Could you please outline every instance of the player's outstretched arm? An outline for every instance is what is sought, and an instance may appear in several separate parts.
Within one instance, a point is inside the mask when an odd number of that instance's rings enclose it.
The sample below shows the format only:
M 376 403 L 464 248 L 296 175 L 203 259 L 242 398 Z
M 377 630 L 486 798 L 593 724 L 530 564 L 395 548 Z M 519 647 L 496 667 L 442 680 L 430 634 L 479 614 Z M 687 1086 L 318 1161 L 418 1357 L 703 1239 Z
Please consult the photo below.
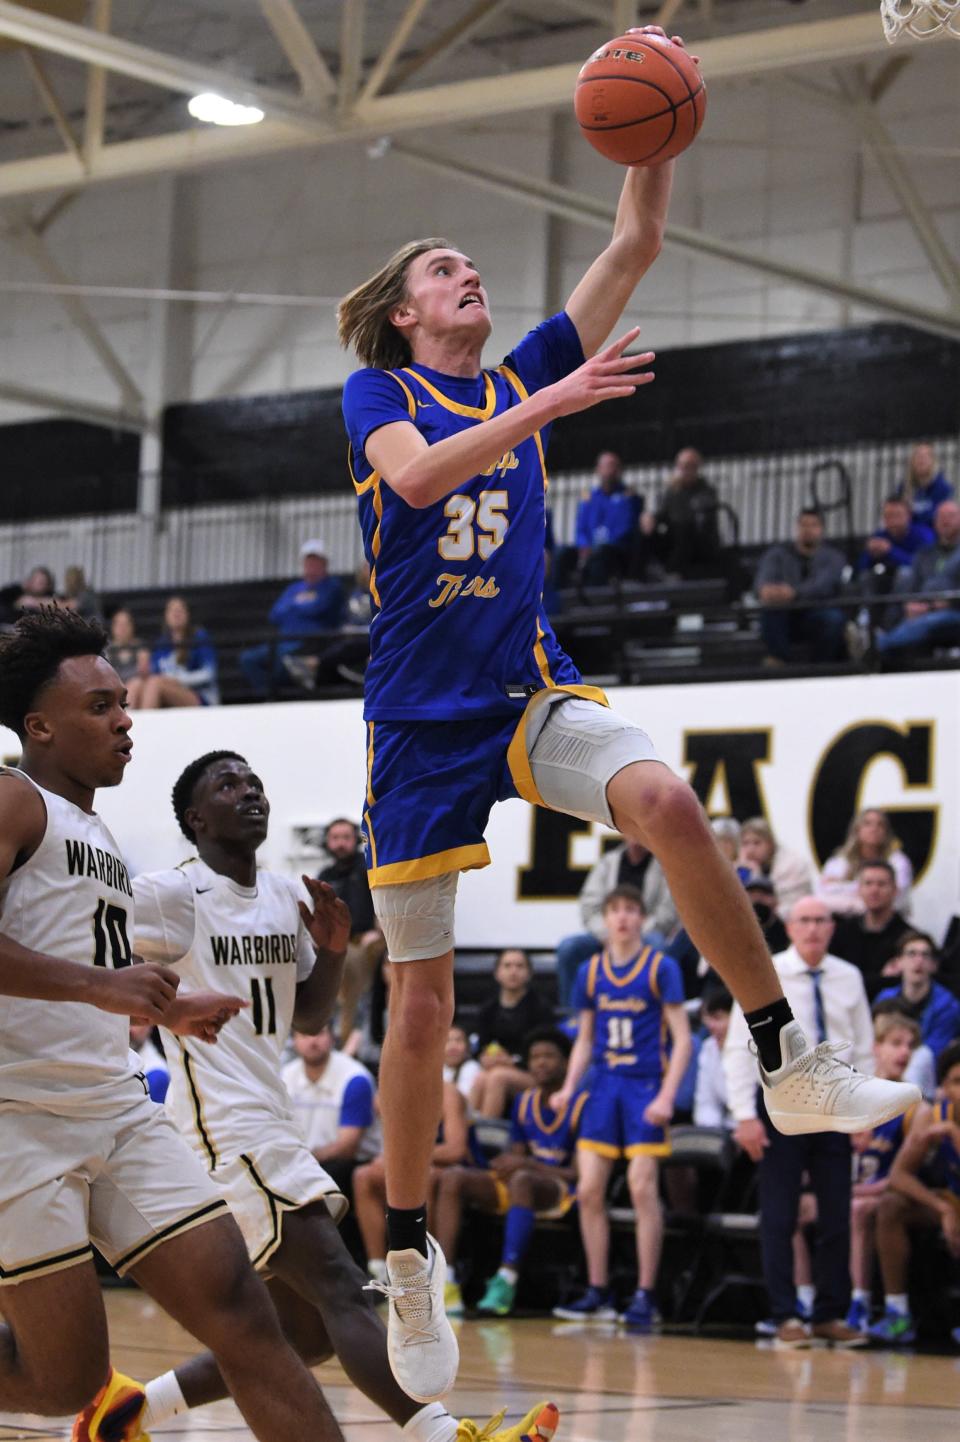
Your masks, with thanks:
M 673 179 L 674 161 L 662 165 L 629 168 L 622 189 L 611 242 L 590 267 L 571 295 L 565 308 L 577 329 L 586 356 L 594 354 L 618 323 L 638 283 L 657 257 L 662 244 Z M 660 26 L 639 27 L 639 33 L 665 34 Z M 684 46 L 680 36 L 672 36 L 673 43 Z
M 640 328 L 633 328 L 558 382 L 545 387 L 506 412 L 429 446 L 411 422 L 399 421 L 381 427 L 372 434 L 366 444 L 366 460 L 410 506 L 423 509 L 450 494 L 557 417 L 581 411 L 607 400 L 626 397 L 655 378 L 648 368 L 654 358 L 653 352 L 627 356 L 627 349 L 638 337 Z
M 343 966 L 351 931 L 351 916 L 348 908 L 326 883 L 303 875 L 302 880 L 310 896 L 311 906 L 301 901 L 299 907 L 302 921 L 316 949 L 316 961 L 311 975 L 297 986 L 293 1024 L 303 1030 L 314 1031 L 325 1025 L 333 1013 L 342 978 Z

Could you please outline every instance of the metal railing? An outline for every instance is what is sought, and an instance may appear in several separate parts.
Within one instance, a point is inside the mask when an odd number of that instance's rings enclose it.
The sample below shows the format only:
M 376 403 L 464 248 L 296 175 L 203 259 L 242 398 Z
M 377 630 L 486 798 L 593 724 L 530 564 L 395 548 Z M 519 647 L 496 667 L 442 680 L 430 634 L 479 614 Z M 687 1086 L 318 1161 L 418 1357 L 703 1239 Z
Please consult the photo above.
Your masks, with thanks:
M 0 584 L 23 577 L 33 565 L 48 565 L 59 579 L 68 564 L 82 564 L 92 584 L 104 591 L 289 577 L 296 570 L 299 544 L 310 535 L 324 538 L 333 571 L 351 572 L 362 557 L 355 498 L 346 490 L 316 497 L 265 496 L 257 501 L 169 508 L 154 517 L 125 512 L 0 524 Z M 905 477 L 911 442 L 863 443 L 856 445 L 714 459 L 704 469 L 722 504 L 738 517 L 740 543 L 750 548 L 790 536 L 797 510 L 817 499 L 826 513 L 828 536 L 864 535 L 876 526 L 883 498 Z M 589 471 L 553 477 L 548 496 L 558 543 L 572 541 L 577 503 L 594 482 Z M 669 468 L 663 466 L 627 466 L 625 481 L 654 509 L 664 489 Z M 947 475 L 960 478 L 960 437 L 936 438 L 938 460 Z

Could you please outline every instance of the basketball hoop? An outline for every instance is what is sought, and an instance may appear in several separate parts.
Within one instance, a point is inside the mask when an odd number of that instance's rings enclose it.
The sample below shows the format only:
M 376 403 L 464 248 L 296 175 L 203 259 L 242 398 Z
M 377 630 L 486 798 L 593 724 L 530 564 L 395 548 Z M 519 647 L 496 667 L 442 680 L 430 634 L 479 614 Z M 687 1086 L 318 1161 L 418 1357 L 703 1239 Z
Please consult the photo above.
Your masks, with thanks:
M 960 40 L 960 0 L 881 0 L 880 6 L 885 36 L 890 45 L 903 38 L 922 40 L 948 35 Z

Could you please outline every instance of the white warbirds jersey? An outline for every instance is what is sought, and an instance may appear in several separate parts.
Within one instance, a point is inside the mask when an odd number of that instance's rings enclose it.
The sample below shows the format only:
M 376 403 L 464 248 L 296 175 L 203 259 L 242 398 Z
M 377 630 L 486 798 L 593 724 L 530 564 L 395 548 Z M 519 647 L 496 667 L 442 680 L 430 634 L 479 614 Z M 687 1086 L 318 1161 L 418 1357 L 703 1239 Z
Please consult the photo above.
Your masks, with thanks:
M 0 768 L 0 786 L 15 784 L 6 777 L 20 777 L 34 785 L 46 808 L 46 829 L 37 850 L 0 883 L 0 931 L 29 949 L 66 960 L 115 969 L 131 963 L 133 896 L 130 880 L 115 840 L 100 817 L 39 786 L 21 771 Z M 86 1004 L 0 996 L 0 1101 L 60 1114 L 106 1117 L 124 1112 L 145 1094 L 139 1063 L 129 1047 L 129 1019 Z
M 316 951 L 298 912 L 299 889 L 291 879 L 259 870 L 255 887 L 243 887 L 194 858 L 173 870 L 139 875 L 133 882 L 136 910 L 135 949 L 145 957 L 177 968 L 186 990 L 212 989 L 241 997 L 249 1006 L 224 1026 L 215 1045 L 163 1032 L 171 1079 L 165 1103 L 182 1135 L 199 1151 L 211 1171 L 226 1159 L 254 1148 L 264 1135 L 264 1121 L 272 1117 L 299 1133 L 281 1077 L 281 1054 L 292 1023 L 297 984 L 311 975 Z

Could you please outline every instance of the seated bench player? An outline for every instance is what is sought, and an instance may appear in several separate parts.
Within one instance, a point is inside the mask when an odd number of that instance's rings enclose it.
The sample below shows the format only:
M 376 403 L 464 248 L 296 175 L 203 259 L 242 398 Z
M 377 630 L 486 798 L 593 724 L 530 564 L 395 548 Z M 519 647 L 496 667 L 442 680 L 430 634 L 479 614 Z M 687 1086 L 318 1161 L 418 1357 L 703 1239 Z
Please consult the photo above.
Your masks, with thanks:
M 512 1113 L 510 1146 L 483 1168 L 457 1166 L 446 1169 L 438 1180 L 435 1208 L 435 1235 L 447 1261 L 451 1276 L 456 1277 L 457 1249 L 464 1205 L 504 1217 L 504 1239 L 500 1266 L 489 1282 L 476 1310 L 484 1315 L 507 1316 L 513 1309 L 519 1272 L 538 1219 L 563 1217 L 576 1200 L 576 1140 L 587 1092 L 577 1091 L 569 1106 L 555 1112 L 550 1100 L 564 1083 L 571 1046 L 568 1036 L 554 1028 L 546 1027 L 533 1030 L 525 1040 L 524 1064 L 535 1084 L 515 1099 Z M 449 1282 L 445 1306 L 449 1316 L 460 1314 L 464 1309 L 458 1281 Z
M 588 1287 L 579 1300 L 554 1310 L 554 1316 L 569 1320 L 612 1320 L 617 1316 L 608 1282 L 609 1222 L 605 1203 L 607 1187 L 615 1161 L 626 1156 L 628 1188 L 636 1217 L 638 1280 L 635 1295 L 621 1318 L 632 1331 L 648 1332 L 659 1320 L 653 1296 L 662 1245 L 662 1212 L 659 1194 L 658 1159 L 670 1153 L 669 1126 L 678 1089 L 690 1061 L 692 1046 L 679 966 L 672 958 L 643 943 L 643 900 L 636 889 L 623 884 L 608 894 L 604 907 L 608 946 L 580 967 L 573 993 L 580 1024 L 564 1084 L 553 1100 L 557 1113 L 569 1106 L 591 1060 L 590 1094 L 582 1115 L 577 1146 L 580 1225 L 588 1269 Z M 670 1062 L 664 1062 L 664 1037 L 671 1042 Z
M 889 1189 L 878 1207 L 876 1235 L 885 1295 L 884 1317 L 870 1328 L 870 1336 L 876 1341 L 892 1346 L 907 1345 L 915 1340 L 916 1330 L 907 1292 L 912 1232 L 919 1230 L 937 1231 L 952 1262 L 960 1261 L 960 1041 L 954 1041 L 937 1057 L 937 1074 L 940 1097 L 935 1103 L 919 1107 L 909 1134 L 891 1168 Z M 953 1340 L 960 1345 L 960 1327 L 953 1331 Z

